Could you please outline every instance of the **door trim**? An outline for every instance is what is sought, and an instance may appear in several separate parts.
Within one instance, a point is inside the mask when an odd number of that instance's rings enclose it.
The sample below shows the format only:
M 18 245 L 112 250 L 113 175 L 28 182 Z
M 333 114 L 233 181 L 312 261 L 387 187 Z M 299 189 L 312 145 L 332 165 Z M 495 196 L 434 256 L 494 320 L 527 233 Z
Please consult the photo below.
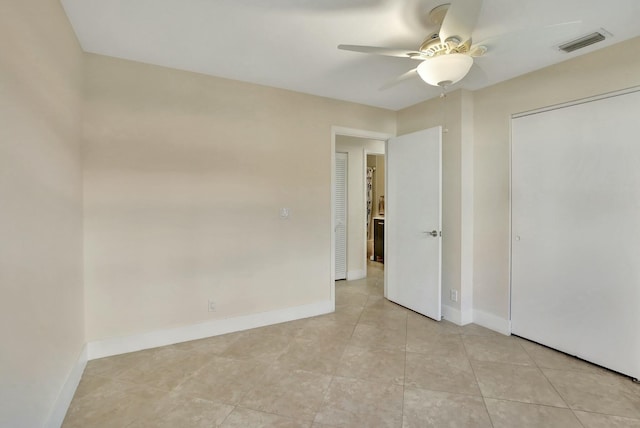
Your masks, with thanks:
M 336 136 L 338 135 L 362 138 L 384 141 L 385 145 L 394 135 L 386 133 L 332 125 L 331 128 L 331 150 L 330 154 L 331 158 L 330 183 L 330 213 L 329 211 L 330 220 L 330 299 L 332 306 L 332 311 L 335 311 L 335 220 L 334 216 L 335 206 L 335 162 Z

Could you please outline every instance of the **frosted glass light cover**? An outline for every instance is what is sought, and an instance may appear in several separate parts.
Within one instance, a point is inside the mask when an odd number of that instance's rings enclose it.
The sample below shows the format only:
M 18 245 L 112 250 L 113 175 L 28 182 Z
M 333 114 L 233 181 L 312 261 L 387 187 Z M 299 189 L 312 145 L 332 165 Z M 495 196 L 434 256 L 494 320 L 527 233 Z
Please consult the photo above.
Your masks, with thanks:
M 439 55 L 425 60 L 417 67 L 417 71 L 420 77 L 427 83 L 434 86 L 445 86 L 453 84 L 459 81 L 467 75 L 473 63 L 473 58 L 467 55 L 454 53 L 454 54 Z

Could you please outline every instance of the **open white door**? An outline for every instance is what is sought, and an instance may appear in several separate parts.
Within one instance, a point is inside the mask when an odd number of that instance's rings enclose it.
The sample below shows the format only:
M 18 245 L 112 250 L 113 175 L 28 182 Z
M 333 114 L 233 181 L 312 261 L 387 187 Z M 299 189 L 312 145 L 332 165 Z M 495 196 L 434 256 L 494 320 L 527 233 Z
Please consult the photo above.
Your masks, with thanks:
M 335 162 L 335 258 L 335 280 L 347 279 L 347 232 L 346 228 L 347 220 L 347 166 L 348 158 L 346 153 L 336 153 Z
M 441 320 L 441 142 L 441 126 L 391 139 L 387 145 L 387 188 L 385 221 L 386 235 L 385 264 L 387 292 L 386 297 L 392 301 L 436 320 Z

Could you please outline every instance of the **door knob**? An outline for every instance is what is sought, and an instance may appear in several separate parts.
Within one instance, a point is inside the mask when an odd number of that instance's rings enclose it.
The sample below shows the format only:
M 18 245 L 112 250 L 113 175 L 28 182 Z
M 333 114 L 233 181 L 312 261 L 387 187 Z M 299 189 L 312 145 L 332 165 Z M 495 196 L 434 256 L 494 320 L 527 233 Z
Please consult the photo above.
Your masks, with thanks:
M 438 236 L 438 232 L 435 230 L 431 231 L 424 231 L 423 233 L 427 235 L 429 235 L 433 237 L 437 237 Z

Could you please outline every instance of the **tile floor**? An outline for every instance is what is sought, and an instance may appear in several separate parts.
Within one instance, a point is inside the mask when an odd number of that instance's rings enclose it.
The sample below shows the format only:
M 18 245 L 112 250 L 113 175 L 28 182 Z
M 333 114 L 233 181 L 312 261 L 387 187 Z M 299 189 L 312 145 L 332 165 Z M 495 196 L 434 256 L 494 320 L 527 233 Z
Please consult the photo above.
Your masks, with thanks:
M 640 386 L 621 376 L 522 339 L 504 336 L 475 325 L 460 327 L 445 321 L 435 322 L 384 300 L 381 265 L 371 263 L 367 279 L 336 283 L 336 313 L 248 331 L 91 361 L 88 365 L 65 420 L 63 427 L 244 427 L 391 427 L 598 428 L 640 427 Z

